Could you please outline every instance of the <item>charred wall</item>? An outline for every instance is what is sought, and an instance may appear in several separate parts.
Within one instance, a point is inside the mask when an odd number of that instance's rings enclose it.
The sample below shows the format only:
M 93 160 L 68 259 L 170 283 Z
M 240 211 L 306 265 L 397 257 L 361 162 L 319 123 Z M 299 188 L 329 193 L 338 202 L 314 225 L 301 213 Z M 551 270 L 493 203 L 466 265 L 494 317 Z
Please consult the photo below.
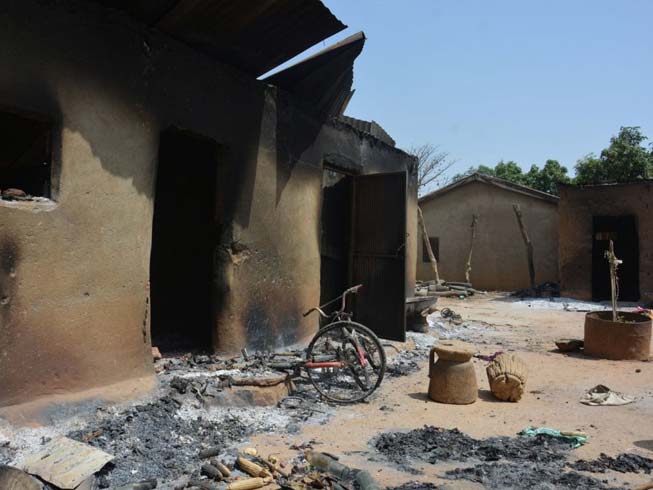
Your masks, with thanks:
M 584 187 L 562 186 L 560 193 L 560 275 L 562 295 L 585 300 L 592 300 L 592 268 L 593 216 L 634 216 L 639 239 L 639 285 L 641 300 L 653 301 L 653 249 L 651 245 L 653 238 L 653 216 L 650 209 L 653 204 L 653 186 L 651 182 L 590 186 Z
M 439 238 L 439 272 L 441 277 L 450 281 L 464 281 L 466 265 L 471 237 L 472 214 L 478 215 L 477 233 L 473 250 L 471 281 L 475 287 L 480 289 L 509 291 L 530 287 L 526 250 L 512 206 L 513 202 L 520 205 L 527 230 L 534 247 L 535 276 L 538 283 L 558 280 L 558 211 L 556 203 L 532 197 L 479 182 L 472 182 L 421 203 L 427 229 L 430 236 Z M 417 253 L 417 270 L 419 279 L 430 280 L 434 277 L 430 264 L 423 260 L 423 242 L 420 235 Z
M 319 325 L 316 318 L 303 319 L 301 313 L 320 303 L 320 217 L 323 164 L 358 174 L 408 172 L 409 194 L 416 203 L 416 188 L 412 157 L 352 128 L 337 122 L 322 123 L 297 110 L 284 92 L 268 86 L 266 93 L 259 143 L 258 164 L 249 177 L 255 198 L 250 202 L 242 200 L 239 208 L 241 215 L 234 222 L 230 238 L 242 248 L 237 252 L 226 242 L 221 249 L 227 265 L 219 276 L 220 287 L 230 299 L 217 317 L 219 334 L 213 345 L 219 351 L 234 351 L 247 344 L 255 348 L 273 348 L 298 342 L 313 334 Z M 414 285 L 414 269 L 407 262 L 406 281 Z M 409 220 L 409 228 L 416 228 L 415 222 Z
M 148 284 L 159 135 L 171 125 L 213 140 L 220 148 L 217 182 L 214 299 L 212 342 L 217 351 L 233 351 L 247 345 L 259 349 L 301 341 L 314 332 L 318 324 L 300 314 L 319 301 L 319 217 L 322 165 L 331 158 L 374 172 L 405 169 L 411 160 L 407 155 L 345 128 L 320 123 L 294 109 L 287 95 L 200 54 L 115 12 L 89 2 L 24 0 L 0 6 L 0 106 L 33 112 L 50 120 L 53 128 L 53 164 L 52 201 L 39 202 L 0 202 L 0 295 L 0 405 L 13 404 L 47 395 L 82 389 L 151 373 Z

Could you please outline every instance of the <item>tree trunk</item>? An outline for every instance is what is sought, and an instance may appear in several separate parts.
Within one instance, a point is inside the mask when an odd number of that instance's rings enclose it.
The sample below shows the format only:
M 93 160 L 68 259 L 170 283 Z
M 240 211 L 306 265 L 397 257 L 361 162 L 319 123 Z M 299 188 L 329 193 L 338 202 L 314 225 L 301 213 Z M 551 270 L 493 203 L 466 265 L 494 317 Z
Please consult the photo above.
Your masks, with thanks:
M 471 226 L 471 237 L 469 253 L 466 266 L 465 276 L 465 280 L 467 283 L 471 283 L 470 278 L 471 268 L 472 270 L 471 263 L 473 250 L 473 246 L 476 233 L 476 228 L 478 220 L 478 216 L 474 213 Z
M 521 210 L 519 204 L 513 204 L 513 209 L 515 213 L 520 229 L 521 234 L 525 243 L 527 252 L 530 283 L 531 290 L 535 293 L 536 289 L 535 282 L 535 272 L 533 254 L 533 246 L 531 241 L 528 235 L 525 227 L 523 221 Z
M 419 221 L 423 237 L 424 245 L 427 251 L 432 268 L 435 276 L 436 284 L 440 284 L 440 281 L 437 261 L 433 253 L 430 242 L 428 233 L 425 224 L 422 212 L 419 206 L 417 208 Z

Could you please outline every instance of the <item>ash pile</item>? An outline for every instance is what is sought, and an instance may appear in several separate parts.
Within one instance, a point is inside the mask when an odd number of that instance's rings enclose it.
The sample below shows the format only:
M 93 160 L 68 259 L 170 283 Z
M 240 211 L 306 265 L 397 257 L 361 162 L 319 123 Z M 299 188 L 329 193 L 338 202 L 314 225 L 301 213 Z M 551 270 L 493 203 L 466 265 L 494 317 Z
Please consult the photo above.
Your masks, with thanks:
M 457 463 L 461 466 L 444 472 L 444 479 L 472 481 L 488 488 L 522 489 L 527 488 L 542 490 L 565 489 L 586 489 L 615 490 L 622 487 L 610 486 L 608 479 L 598 479 L 582 472 L 600 472 L 609 469 L 622 472 L 648 473 L 652 470 L 653 460 L 635 455 L 623 454 L 613 459 L 603 454 L 598 460 L 567 463 L 573 447 L 569 441 L 541 433 L 533 437 L 520 436 L 514 437 L 493 437 L 485 439 L 475 439 L 457 430 L 427 426 L 406 432 L 389 432 L 381 434 L 369 442 L 381 458 L 392 463 L 403 471 L 415 474 L 421 473 L 420 466 L 426 464 L 435 465 L 439 463 Z M 404 488 L 430 488 L 417 482 Z
M 290 378 L 288 370 L 278 370 L 268 354 L 245 355 L 227 359 L 211 355 L 188 354 L 155 360 L 155 367 L 159 384 L 156 394 L 141 403 L 96 408 L 90 416 L 47 429 L 17 429 L 29 433 L 0 444 L 0 462 L 19 468 L 25 458 L 37 453 L 58 437 L 65 436 L 67 440 L 77 441 L 110 455 L 112 459 L 98 472 L 89 476 L 93 481 L 93 488 L 153 488 L 152 482 L 158 483 L 157 488 L 176 488 L 180 479 L 198 482 L 207 477 L 202 474 L 202 463 L 198 456 L 202 451 L 211 450 L 219 457 L 233 463 L 237 454 L 237 447 L 254 434 L 267 433 L 289 434 L 299 432 L 303 423 L 325 424 L 336 408 L 321 401 L 312 386 L 302 376 Z M 61 488 L 45 483 L 45 489 Z

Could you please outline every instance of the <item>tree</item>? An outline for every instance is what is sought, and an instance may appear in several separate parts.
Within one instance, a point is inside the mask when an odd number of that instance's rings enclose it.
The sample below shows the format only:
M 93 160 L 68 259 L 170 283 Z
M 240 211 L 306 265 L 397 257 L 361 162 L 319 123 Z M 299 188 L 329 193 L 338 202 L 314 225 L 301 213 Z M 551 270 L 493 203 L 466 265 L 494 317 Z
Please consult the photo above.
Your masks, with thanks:
M 612 137 L 609 146 L 602 151 L 599 157 L 591 154 L 579 159 L 575 167 L 577 176 L 574 182 L 581 184 L 608 182 L 626 182 L 653 177 L 653 148 L 649 151 L 642 145 L 648 138 L 641 133 L 640 127 L 621 127 L 618 135 Z
M 429 143 L 409 148 L 407 152 L 416 157 L 418 169 L 417 183 L 418 189 L 418 195 L 422 195 L 430 188 L 434 186 L 440 186 L 446 183 L 446 179 L 444 175 L 455 162 L 450 160 L 447 152 L 441 151 L 438 146 Z
M 523 173 L 522 169 L 516 162 L 512 161 L 505 162 L 502 160 L 494 167 L 494 175 L 499 178 L 515 183 L 520 184 L 525 184 L 525 177 Z
M 469 167 L 465 172 L 457 174 L 452 177 L 451 181 L 455 182 L 456 181 L 469 176 L 476 173 L 493 176 L 495 175 L 494 169 L 485 165 L 481 165 L 474 167 Z
M 455 181 L 466 177 L 474 173 L 478 173 L 496 177 L 518 184 L 528 186 L 541 191 L 558 195 L 557 184 L 570 182 L 571 180 L 567 175 L 568 169 L 555 160 L 547 160 L 541 170 L 537 165 L 532 165 L 527 173 L 524 173 L 521 167 L 515 161 L 506 161 L 501 160 L 494 168 L 483 165 L 475 167 L 470 167 L 465 173 L 455 175 L 452 180 Z
M 568 169 L 560 164 L 557 160 L 548 159 L 541 170 L 536 165 L 532 165 L 528 173 L 525 174 L 525 185 L 551 194 L 558 195 L 558 183 L 568 183 L 572 181 L 567 174 Z

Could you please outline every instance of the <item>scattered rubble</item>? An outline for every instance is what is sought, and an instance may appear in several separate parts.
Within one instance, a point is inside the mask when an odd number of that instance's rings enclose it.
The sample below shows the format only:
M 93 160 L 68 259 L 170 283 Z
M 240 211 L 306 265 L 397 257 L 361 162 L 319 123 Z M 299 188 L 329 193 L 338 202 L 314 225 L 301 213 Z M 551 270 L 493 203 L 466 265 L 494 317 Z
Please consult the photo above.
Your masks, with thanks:
M 516 298 L 502 298 L 511 302 L 513 307 L 524 308 L 545 309 L 560 310 L 574 312 L 606 311 L 611 309 L 609 302 L 592 302 L 563 297 L 539 298 L 527 296 Z M 629 306 L 624 305 L 620 310 L 627 311 L 634 311 L 635 305 Z
M 428 358 L 430 348 L 437 343 L 437 339 L 431 335 L 417 332 L 407 332 L 407 342 L 412 342 L 416 346 L 412 349 L 403 350 L 393 355 L 388 356 L 386 371 L 386 376 L 395 377 L 406 376 L 426 365 L 426 361 Z M 386 349 L 387 353 L 391 349 Z
M 218 446 L 225 449 L 235 442 L 243 439 L 251 432 L 252 427 L 239 417 L 228 414 L 219 419 L 212 419 L 200 417 L 184 417 L 181 411 L 182 403 L 168 396 L 151 403 L 136 406 L 119 413 L 108 416 L 98 423 L 89 425 L 87 429 L 73 432 L 68 437 L 85 442 L 116 456 L 114 460 L 100 476 L 100 488 L 106 488 L 110 485 L 121 485 L 146 478 L 172 479 L 182 475 L 195 473 L 199 469 L 196 465 L 199 451 L 208 447 Z
M 425 482 L 410 482 L 399 486 L 393 487 L 389 487 L 385 490 L 437 490 L 439 487 L 431 483 Z
M 608 456 L 603 453 L 596 460 L 579 460 L 568 465 L 575 470 L 596 473 L 605 473 L 606 469 L 623 473 L 638 473 L 641 471 L 649 475 L 653 470 L 653 460 L 636 454 L 628 453 L 619 454 L 616 458 Z
M 444 314 L 448 316 L 443 316 L 441 312 L 436 312 L 428 316 L 427 320 L 432 331 L 441 339 L 453 339 L 466 341 L 475 340 L 479 333 L 486 332 L 490 325 L 483 322 L 465 320 L 452 310 Z
M 489 488 L 521 489 L 526 488 L 553 490 L 558 488 L 579 489 L 612 489 L 606 480 L 601 480 L 566 469 L 599 473 L 609 470 L 638 473 L 642 471 L 648 474 L 653 470 L 653 460 L 633 454 L 622 454 L 614 458 L 602 454 L 599 459 L 591 461 L 579 460 L 573 463 L 566 462 L 572 448 L 570 440 L 539 434 L 529 437 L 493 437 L 481 440 L 475 439 L 455 429 L 444 429 L 430 426 L 406 432 L 391 432 L 382 434 L 370 442 L 378 452 L 407 472 L 418 473 L 412 464 L 421 462 L 432 464 L 452 461 L 461 463 L 461 467 L 446 472 L 445 477 L 453 480 L 462 479 L 479 483 Z M 402 490 L 434 489 L 439 487 L 415 482 L 396 488 Z M 472 467 L 465 464 L 472 463 Z
M 389 432 L 381 434 L 371 442 L 375 449 L 391 461 L 397 464 L 403 469 L 414 471 L 409 463 L 414 460 L 433 464 L 443 461 L 458 461 L 479 460 L 485 462 L 502 460 L 503 461 L 529 462 L 541 464 L 556 463 L 561 466 L 566 459 L 570 449 L 570 442 L 544 435 L 532 437 L 497 437 L 481 440 L 475 439 L 455 429 L 445 429 L 432 426 L 425 427 L 406 432 Z
M 447 472 L 446 477 L 453 480 L 462 479 L 479 483 L 488 488 L 514 489 L 553 490 L 559 489 L 598 490 L 607 490 L 613 488 L 606 485 L 607 481 L 602 481 L 574 472 L 563 472 L 560 465 L 554 464 L 548 466 L 530 462 L 522 462 L 516 463 L 482 463 L 469 468 L 458 468 Z
M 416 285 L 415 292 L 416 296 L 454 297 L 462 299 L 475 294 L 486 294 L 482 291 L 476 290 L 471 283 L 465 282 L 451 282 L 439 280 L 439 282 L 433 281 L 418 281 Z

